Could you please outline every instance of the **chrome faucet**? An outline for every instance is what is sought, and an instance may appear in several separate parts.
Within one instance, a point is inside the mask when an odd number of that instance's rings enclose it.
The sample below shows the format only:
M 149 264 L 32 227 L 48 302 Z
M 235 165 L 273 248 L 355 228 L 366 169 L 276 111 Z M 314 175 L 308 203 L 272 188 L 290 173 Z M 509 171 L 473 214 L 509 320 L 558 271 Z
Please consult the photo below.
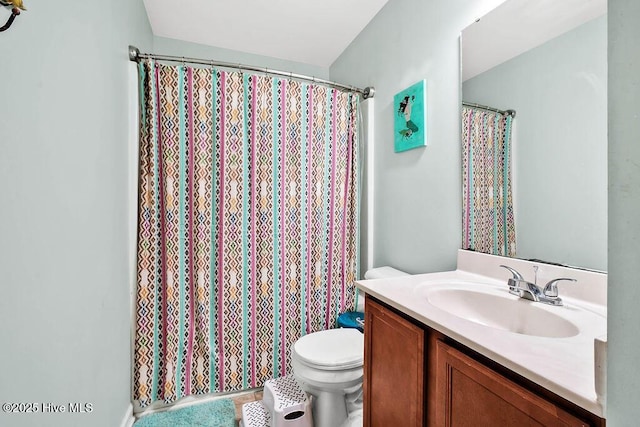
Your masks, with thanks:
M 526 281 L 518 271 L 506 265 L 499 266 L 510 271 L 513 277 L 508 279 L 509 292 L 522 298 L 541 303 L 557 306 L 563 306 L 562 300 L 558 295 L 557 283 L 561 281 L 571 281 L 576 282 L 576 279 L 568 278 L 558 278 L 550 281 L 542 288 L 537 285 L 537 278 L 538 266 L 534 266 L 534 283 Z

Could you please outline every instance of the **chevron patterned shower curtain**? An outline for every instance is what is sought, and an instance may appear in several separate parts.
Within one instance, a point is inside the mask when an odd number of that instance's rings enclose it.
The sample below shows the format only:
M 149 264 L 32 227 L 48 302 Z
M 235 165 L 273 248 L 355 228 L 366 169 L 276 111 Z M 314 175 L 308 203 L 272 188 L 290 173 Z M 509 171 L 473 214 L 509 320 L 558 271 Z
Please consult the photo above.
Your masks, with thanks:
M 164 65 L 149 60 L 139 64 L 141 110 L 136 323 L 134 354 L 134 400 L 142 407 L 160 399 L 168 403 L 187 395 L 238 390 L 261 386 L 265 380 L 289 373 L 290 346 L 303 334 L 332 327 L 338 313 L 354 309 L 357 254 L 358 183 L 357 96 L 321 86 L 237 72 Z
M 511 136 L 512 116 L 465 106 L 462 110 L 463 220 L 463 248 L 491 254 L 506 256 L 515 256 L 516 242 L 512 190 L 511 161 Z

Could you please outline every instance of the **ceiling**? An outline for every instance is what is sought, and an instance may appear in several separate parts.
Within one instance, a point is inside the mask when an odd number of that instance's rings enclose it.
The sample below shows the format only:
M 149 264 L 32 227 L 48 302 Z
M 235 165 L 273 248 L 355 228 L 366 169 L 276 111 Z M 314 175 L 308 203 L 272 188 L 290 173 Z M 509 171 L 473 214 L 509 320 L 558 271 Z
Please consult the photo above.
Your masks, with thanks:
M 464 81 L 481 73 L 524 52 L 542 44 L 589 21 L 607 13 L 607 0 L 508 0 L 464 30 L 462 34 L 462 80 Z
M 389 0 L 179 0 L 143 0 L 154 35 L 298 62 L 323 67 L 329 67 Z

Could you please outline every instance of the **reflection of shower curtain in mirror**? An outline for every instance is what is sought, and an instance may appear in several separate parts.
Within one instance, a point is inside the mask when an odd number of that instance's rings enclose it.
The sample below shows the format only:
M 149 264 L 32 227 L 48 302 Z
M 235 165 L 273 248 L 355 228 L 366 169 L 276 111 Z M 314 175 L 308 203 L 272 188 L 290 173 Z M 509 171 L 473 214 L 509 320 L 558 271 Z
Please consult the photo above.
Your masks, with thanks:
M 463 223 L 463 248 L 496 255 L 515 256 L 516 251 L 515 230 L 512 195 L 511 158 L 511 149 L 510 145 L 512 117 L 498 113 L 471 107 L 463 106 L 462 113 Z
M 357 95 L 325 87 L 246 73 L 163 65 L 148 60 L 139 65 L 141 100 L 140 171 L 136 327 L 134 355 L 134 400 L 143 407 L 159 399 L 169 403 L 187 395 L 232 391 L 262 386 L 265 380 L 289 373 L 290 346 L 303 334 L 333 327 L 338 313 L 354 309 L 357 262 Z

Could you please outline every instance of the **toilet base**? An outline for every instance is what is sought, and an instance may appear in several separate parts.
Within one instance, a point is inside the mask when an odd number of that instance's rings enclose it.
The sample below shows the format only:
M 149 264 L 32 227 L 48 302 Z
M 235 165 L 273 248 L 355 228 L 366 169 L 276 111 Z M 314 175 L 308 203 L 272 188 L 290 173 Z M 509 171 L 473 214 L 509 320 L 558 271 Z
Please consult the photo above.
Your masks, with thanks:
M 344 394 L 317 390 L 310 391 L 313 397 L 312 402 L 314 423 L 314 427 L 331 427 L 342 426 L 348 418 L 348 416 Z

